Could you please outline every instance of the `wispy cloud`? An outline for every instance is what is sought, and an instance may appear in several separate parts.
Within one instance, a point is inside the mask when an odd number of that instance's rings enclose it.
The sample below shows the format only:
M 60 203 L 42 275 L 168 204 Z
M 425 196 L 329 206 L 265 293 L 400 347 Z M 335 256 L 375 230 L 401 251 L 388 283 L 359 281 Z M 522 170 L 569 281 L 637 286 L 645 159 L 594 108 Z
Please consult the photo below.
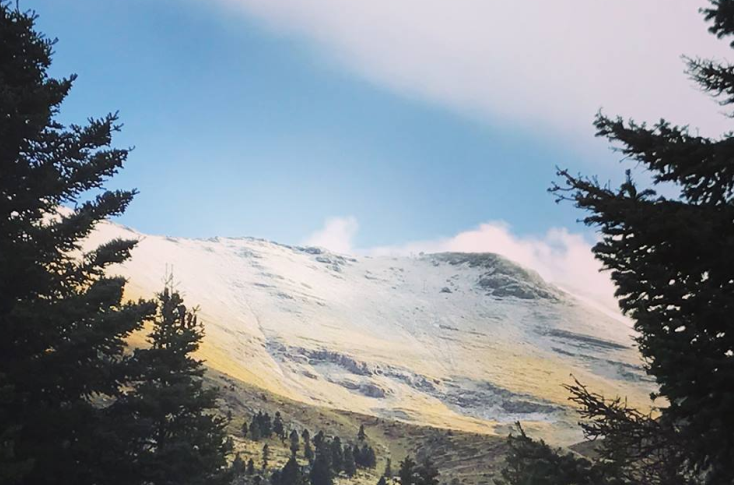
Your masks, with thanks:
M 378 84 L 410 96 L 436 102 L 468 114 L 527 125 L 588 141 L 592 116 L 602 106 L 607 112 L 655 122 L 662 116 L 679 123 L 717 132 L 726 127 L 726 120 L 718 114 L 716 104 L 708 103 L 684 75 L 681 54 L 723 57 L 730 53 L 725 43 L 708 34 L 698 8 L 709 4 L 706 0 L 618 0 L 614 1 L 548 0 L 509 1 L 505 0 L 376 0 L 357 2 L 338 0 L 218 0 L 248 15 L 262 20 L 275 31 L 311 41 L 338 63 Z
M 338 217 L 330 218 L 326 220 L 323 228 L 312 234 L 303 241 L 304 245 L 326 248 L 333 252 L 346 254 L 354 252 L 353 244 L 354 238 L 359 228 L 356 218 L 350 216 L 346 217 Z

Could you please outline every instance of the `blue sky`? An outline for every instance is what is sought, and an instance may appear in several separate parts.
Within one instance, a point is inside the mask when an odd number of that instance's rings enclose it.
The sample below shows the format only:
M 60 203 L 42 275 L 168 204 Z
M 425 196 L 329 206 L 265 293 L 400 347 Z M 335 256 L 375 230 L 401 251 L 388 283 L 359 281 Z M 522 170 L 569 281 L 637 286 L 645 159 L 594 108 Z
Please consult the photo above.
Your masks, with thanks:
M 580 167 L 584 161 L 571 149 L 539 132 L 519 130 L 498 120 L 478 121 L 432 103 L 407 98 L 339 69 L 304 42 L 271 34 L 247 17 L 231 18 L 226 10 L 187 2 L 119 0 L 69 2 L 26 0 L 40 14 L 40 28 L 59 39 L 52 72 L 59 75 L 75 71 L 80 77 L 63 110 L 64 120 L 83 121 L 86 117 L 118 109 L 125 127 L 116 142 L 137 147 L 114 186 L 137 187 L 141 193 L 121 221 L 143 232 L 195 237 L 250 235 L 295 243 L 332 216 L 352 215 L 360 221 L 360 244 L 369 246 L 451 234 L 486 220 L 505 219 L 521 232 L 541 232 L 555 225 L 571 225 L 577 215 L 567 206 L 557 206 L 545 191 L 554 176 L 554 165 Z
M 608 4 L 567 0 L 522 2 L 430 1 L 247 0 L 22 0 L 20 6 L 38 11 L 40 29 L 58 40 L 52 74 L 78 73 L 79 79 L 63 110 L 63 121 L 76 122 L 117 109 L 125 126 L 116 144 L 136 146 L 124 171 L 112 182 L 113 187 L 137 187 L 141 193 L 120 221 L 142 232 L 186 237 L 255 236 L 292 244 L 312 240 L 330 244 L 328 218 L 351 222 L 335 230 L 347 249 L 385 247 L 484 249 L 482 245 L 433 244 L 437 241 L 463 241 L 484 222 L 503 229 L 520 254 L 529 244 L 537 254 L 526 263 L 541 268 L 543 258 L 573 254 L 573 244 L 552 235 L 565 231 L 586 250 L 592 234 L 574 221 L 583 215 L 547 194 L 557 165 L 618 181 L 624 168 L 602 140 L 594 139 L 590 122 L 598 108 L 653 121 L 662 116 L 713 131 L 724 127 L 714 105 L 690 88 L 679 55 L 717 55 L 729 52 L 708 35 L 697 11 L 703 0 L 622 0 Z

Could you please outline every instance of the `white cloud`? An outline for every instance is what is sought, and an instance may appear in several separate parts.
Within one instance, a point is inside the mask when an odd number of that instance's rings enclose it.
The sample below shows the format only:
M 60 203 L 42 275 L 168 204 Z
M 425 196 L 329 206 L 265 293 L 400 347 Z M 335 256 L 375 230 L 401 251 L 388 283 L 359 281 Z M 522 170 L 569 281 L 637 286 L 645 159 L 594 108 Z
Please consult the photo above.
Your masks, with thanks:
M 718 41 L 708 33 L 698 9 L 709 4 L 706 0 L 523 0 L 374 0 L 357 2 L 340 0 L 218 0 L 268 24 L 274 31 L 310 41 L 340 64 L 378 84 L 409 96 L 429 100 L 468 114 L 501 121 L 509 121 L 587 142 L 592 128 L 589 122 L 601 106 L 606 112 L 654 122 L 662 117 L 717 133 L 727 126 L 727 120 L 718 114 L 719 107 L 705 99 L 684 75 L 680 55 L 725 57 L 730 51 L 724 41 Z
M 324 248 L 337 253 L 347 254 L 353 252 L 353 239 L 358 229 L 358 224 L 356 218 L 350 216 L 348 217 L 335 217 L 326 220 L 323 228 L 306 238 L 303 242 L 304 245 Z
M 357 220 L 353 217 L 327 219 L 323 228 L 306 239 L 304 244 L 323 247 L 338 253 L 353 253 L 380 256 L 392 255 L 413 256 L 421 253 L 450 252 L 489 252 L 499 254 L 525 267 L 537 271 L 544 279 L 589 302 L 611 315 L 620 316 L 614 294 L 614 287 L 607 273 L 600 272 L 601 266 L 591 252 L 592 243 L 582 235 L 570 233 L 567 229 L 552 229 L 540 237 L 523 237 L 513 234 L 509 225 L 504 222 L 496 221 L 484 223 L 473 229 L 461 232 L 452 237 L 432 240 L 416 241 L 394 246 L 367 248 L 354 248 L 353 242 L 358 228 Z
M 452 237 L 438 240 L 414 242 L 399 246 L 376 248 L 366 251 L 376 255 L 400 254 L 405 255 L 411 254 L 449 251 L 460 252 L 489 252 L 499 254 L 525 267 L 535 270 L 545 279 L 581 297 L 587 298 L 602 305 L 607 309 L 618 313 L 616 302 L 613 295 L 614 287 L 607 273 L 600 272 L 601 265 L 593 256 L 591 249 L 592 243 L 580 234 L 573 234 L 564 229 L 551 229 L 541 237 L 521 237 L 514 234 L 505 222 L 488 222 L 468 231 L 464 231 Z

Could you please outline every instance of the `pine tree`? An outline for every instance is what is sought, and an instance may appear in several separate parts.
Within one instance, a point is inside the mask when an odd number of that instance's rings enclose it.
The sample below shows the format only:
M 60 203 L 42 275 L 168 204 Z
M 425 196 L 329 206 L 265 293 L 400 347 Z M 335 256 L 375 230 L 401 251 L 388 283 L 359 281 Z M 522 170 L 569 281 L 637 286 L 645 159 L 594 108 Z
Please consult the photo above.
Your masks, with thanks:
M 304 429 L 301 434 L 301 437 L 304 443 L 310 443 L 310 434 L 308 430 L 309 429 Z
M 417 485 L 417 475 L 416 464 L 410 456 L 406 456 L 404 460 L 400 464 L 398 475 L 401 485 Z
M 255 474 L 255 467 L 254 460 L 251 458 L 250 458 L 247 463 L 247 475 L 249 475 L 251 476 Z
M 317 451 L 324 445 L 326 441 L 325 438 L 323 431 L 318 431 L 316 435 L 313 438 L 312 442 Z
M 248 426 L 247 422 L 243 422 L 241 429 L 241 431 L 243 438 L 246 438 L 248 434 Z
M 643 466 L 644 471 L 684 482 L 692 475 L 698 483 L 734 483 L 734 366 L 734 333 L 731 326 L 734 302 L 734 137 L 730 132 L 717 139 L 706 138 L 664 120 L 650 126 L 599 114 L 595 122 L 598 136 L 608 138 L 622 154 L 648 170 L 654 187 L 638 187 L 628 170 L 625 182 L 617 190 L 599 184 L 596 180 L 559 171 L 563 183 L 551 189 L 562 199 L 571 199 L 576 206 L 590 213 L 583 222 L 599 228 L 602 238 L 592 250 L 611 273 L 621 309 L 634 321 L 638 346 L 648 365 L 647 372 L 656 379 L 660 390 L 654 397 L 663 397 L 667 403 L 656 423 L 643 423 L 635 412 L 607 414 L 616 407 L 579 388 L 575 398 L 587 402 L 587 417 L 592 421 L 586 430 L 593 436 L 601 428 L 613 430 L 611 418 L 626 426 L 639 425 L 648 430 L 657 428 L 661 434 L 653 439 L 659 447 L 652 456 L 656 463 L 635 463 L 634 456 L 621 456 L 623 450 L 601 447 L 604 459 L 622 460 L 626 473 L 636 479 L 635 466 Z M 710 60 L 688 59 L 688 74 L 724 106 L 734 105 L 734 66 Z M 734 36 L 734 0 L 713 0 L 709 9 L 703 10 L 706 20 L 713 22 L 709 30 L 720 38 Z M 677 196 L 658 195 L 653 188 L 661 183 L 678 190 Z M 633 445 L 633 449 L 649 448 L 648 437 Z
M 384 477 L 391 478 L 392 476 L 391 459 L 387 457 L 385 467 L 383 474 Z
M 358 467 L 365 468 L 366 466 L 365 457 L 362 452 L 358 445 L 355 444 L 352 448 L 352 452 L 355 460 L 355 462 Z
M 417 468 L 417 481 L 418 485 L 439 485 L 439 471 L 429 458 L 426 457 L 422 460 L 420 465 Z
M 282 439 L 285 435 L 285 430 L 281 415 L 279 411 L 276 411 L 272 426 L 273 432 L 274 434 Z
M 381 476 L 377 483 L 377 485 L 387 485 L 387 481 L 385 475 Z
M 344 462 L 343 455 L 343 451 L 340 438 L 335 436 L 331 441 L 329 446 L 330 454 L 330 461 L 332 470 L 336 475 L 343 470 Z
M 364 426 L 363 424 L 360 424 L 359 430 L 357 436 L 358 441 L 363 441 L 366 439 L 366 435 L 365 431 Z
M 183 483 L 196 484 L 211 483 L 222 476 L 226 466 L 226 457 L 231 447 L 224 429 L 228 421 L 215 415 L 217 392 L 213 389 L 205 389 L 202 380 L 205 370 L 202 362 L 191 356 L 198 348 L 203 336 L 203 328 L 194 311 L 186 307 L 179 293 L 175 291 L 170 278 L 165 288 L 158 296 L 159 310 L 148 338 L 150 347 L 136 350 L 131 363 L 138 375 L 131 389 L 110 408 L 110 415 L 123 417 L 134 416 L 136 420 L 133 436 L 139 436 L 140 448 L 136 450 L 137 457 L 136 468 L 144 482 L 158 485 Z
M 262 470 L 266 470 L 269 464 L 270 452 L 268 444 L 265 444 L 262 449 Z
M 376 453 L 372 447 L 365 444 L 362 448 L 360 452 L 360 456 L 362 461 L 362 465 L 366 468 L 374 468 L 376 465 Z
M 314 454 L 310 441 L 306 441 L 304 447 L 304 456 L 309 463 L 312 463 L 314 459 Z
M 326 453 L 318 452 L 316 455 L 309 474 L 311 485 L 333 485 L 333 474 Z
M 290 439 L 290 450 L 293 456 L 297 456 L 296 455 L 300 447 L 299 440 L 299 436 L 298 432 L 294 429 L 295 430 L 292 430 L 289 437 Z
M 253 418 L 253 419 L 249 427 L 249 436 L 252 441 L 258 441 L 262 438 L 262 434 L 260 426 L 258 421 Z
M 239 453 L 237 453 L 233 462 L 231 466 L 232 472 L 233 477 L 238 478 L 246 474 L 247 469 L 246 465 L 244 461 L 241 457 Z
M 261 413 L 259 414 L 260 418 L 259 426 L 261 431 L 262 437 L 267 438 L 272 437 L 273 431 L 272 421 L 270 416 L 267 412 L 263 414 Z
M 542 441 L 534 441 L 527 436 L 521 426 L 518 424 L 519 435 L 511 435 L 508 442 L 510 450 L 506 458 L 506 465 L 502 472 L 503 482 L 497 482 L 509 485 L 620 485 L 634 482 L 625 482 L 613 477 L 609 470 L 605 470 L 602 466 L 593 464 L 587 459 L 557 450 L 552 448 Z
M 283 467 L 280 474 L 280 481 L 281 485 L 302 485 L 303 479 L 301 468 L 298 464 L 296 460 L 295 456 L 291 456 L 287 463 Z
M 345 446 L 343 454 L 343 467 L 345 474 L 349 477 L 353 477 L 356 472 L 356 466 L 354 458 L 351 447 Z
M 134 191 L 105 191 L 104 183 L 119 171 L 128 156 L 128 150 L 111 148 L 112 136 L 120 128 L 116 114 L 90 120 L 86 125 L 63 126 L 57 119 L 62 102 L 69 92 L 76 76 L 56 80 L 48 76 L 54 42 L 35 30 L 36 15 L 19 11 L 4 2 L 0 5 L 0 200 L 0 390 L 0 476 L 4 483 L 43 485 L 56 483 L 93 484 L 110 473 L 109 449 L 125 451 L 126 444 L 109 430 L 114 427 L 103 408 L 94 405 L 93 399 L 115 397 L 122 391 L 126 377 L 125 339 L 153 315 L 156 306 L 150 302 L 123 303 L 124 278 L 106 276 L 106 269 L 129 258 L 135 242 L 122 240 L 109 241 L 79 258 L 80 243 L 101 220 L 123 213 L 134 196 Z M 74 209 L 60 209 L 61 204 L 72 205 Z
M 270 480 L 270 485 L 282 485 L 282 474 L 281 470 L 277 469 L 271 473 Z

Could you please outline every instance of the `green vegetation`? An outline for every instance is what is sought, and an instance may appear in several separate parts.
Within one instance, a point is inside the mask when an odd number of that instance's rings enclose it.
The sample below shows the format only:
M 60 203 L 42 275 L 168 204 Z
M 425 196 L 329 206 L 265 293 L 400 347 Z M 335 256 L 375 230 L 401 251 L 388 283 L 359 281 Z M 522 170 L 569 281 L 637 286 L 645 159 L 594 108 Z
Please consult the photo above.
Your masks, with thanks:
M 603 485 L 644 484 L 701 485 L 734 483 L 734 332 L 730 329 L 734 306 L 734 150 L 731 133 L 714 141 L 662 120 L 653 127 L 599 115 L 595 123 L 599 135 L 619 145 L 619 151 L 648 169 L 654 183 L 679 189 L 671 198 L 637 186 L 628 172 L 626 181 L 615 190 L 584 177 L 558 172 L 563 181 L 551 191 L 590 213 L 585 223 L 599 228 L 602 238 L 593 251 L 611 273 L 623 311 L 634 320 L 640 350 L 660 388 L 661 405 L 648 414 L 628 406 L 624 400 L 603 398 L 578 381 L 566 388 L 580 409 L 585 436 L 596 443 L 595 456 L 583 457 L 529 438 L 522 428 L 506 442 L 490 437 L 417 426 L 294 403 L 250 389 L 216 374 L 205 379 L 204 363 L 192 357 L 203 337 L 203 326 L 169 281 L 155 300 L 124 301 L 125 279 L 108 275 L 111 267 L 128 259 L 136 242 L 115 239 L 81 255 L 82 243 L 99 222 L 124 212 L 136 191 L 108 190 L 104 186 L 122 167 L 130 151 L 111 146 L 120 124 L 115 113 L 67 127 L 58 122 L 59 109 L 76 78 L 49 78 L 53 42 L 34 30 L 35 17 L 0 3 L 0 227 L 0 426 L 0 481 L 4 484 L 207 484 L 332 485 L 344 482 L 413 485 L 438 485 L 442 476 L 457 483 L 486 484 L 508 447 L 501 479 L 509 485 Z M 688 59 L 688 74 L 724 106 L 734 105 L 734 66 L 708 60 Z M 712 33 L 722 38 L 734 35 L 734 0 L 712 0 L 712 8 L 703 11 Z M 133 350 L 127 346 L 129 337 L 148 329 L 148 344 Z M 392 457 L 399 463 L 397 478 L 393 476 Z M 218 383 L 230 389 L 220 394 Z
M 47 76 L 54 43 L 35 30 L 36 17 L 0 3 L 0 236 L 0 329 L 0 481 L 4 484 L 123 484 L 214 483 L 227 479 L 225 421 L 214 416 L 215 393 L 202 387 L 203 366 L 189 355 L 196 350 L 203 335 L 200 323 L 169 284 L 155 301 L 123 301 L 124 278 L 109 276 L 107 269 L 128 259 L 136 241 L 113 240 L 81 255 L 81 244 L 99 222 L 124 212 L 136 192 L 104 189 L 105 183 L 120 170 L 130 151 L 111 147 L 113 134 L 120 129 L 115 113 L 91 120 L 85 125 L 63 126 L 56 117 L 76 78 L 55 79 Z M 129 353 L 125 341 L 146 324 L 152 324 L 148 347 Z
M 362 424 L 357 436 L 362 443 L 361 447 L 357 444 L 343 444 L 339 436 L 328 437 L 321 429 L 315 434 L 312 441 L 310 431 L 305 429 L 300 433 L 293 427 L 288 437 L 288 449 L 290 454 L 284 465 L 268 470 L 271 459 L 271 447 L 267 442 L 263 446 L 261 456 L 262 465 L 261 474 L 253 476 L 256 471 L 240 462 L 232 465 L 235 483 L 246 483 L 251 479 L 265 480 L 274 485 L 297 485 L 308 482 L 312 485 L 332 484 L 337 477 L 353 478 L 359 470 L 371 470 L 377 466 L 377 457 L 374 448 L 366 442 L 367 438 Z M 278 438 L 281 442 L 281 447 L 285 447 L 284 431 L 290 424 L 285 422 L 280 411 L 275 411 L 275 417 L 272 421 L 267 411 L 258 410 L 252 417 L 249 425 L 245 423 L 241 426 L 242 438 L 254 442 Z M 303 456 L 299 455 L 301 437 L 304 441 Z M 278 434 L 276 430 L 283 430 L 283 435 Z
M 652 397 L 663 404 L 651 413 L 639 412 L 620 399 L 606 399 L 578 382 L 568 387 L 572 401 L 579 405 L 585 437 L 597 441 L 597 457 L 593 462 L 552 449 L 521 434 L 510 441 L 511 450 L 504 474 L 506 482 L 515 485 L 599 483 L 630 484 L 734 484 L 734 385 L 734 332 L 731 327 L 734 304 L 734 148 L 731 132 L 718 139 L 705 138 L 664 120 L 652 126 L 599 115 L 595 122 L 598 135 L 613 142 L 619 152 L 648 169 L 653 186 L 664 184 L 678 193 L 671 197 L 660 195 L 651 187 L 638 187 L 628 171 L 626 180 L 616 191 L 591 179 L 559 171 L 562 183 L 553 187 L 552 192 L 590 213 L 583 222 L 599 228 L 602 238 L 592 250 L 611 273 L 621 309 L 634 321 L 639 349 L 647 364 L 647 371 L 661 387 Z M 689 76 L 724 106 L 734 105 L 734 66 L 710 60 L 687 59 Z M 734 0 L 712 0 L 712 7 L 701 12 L 712 24 L 709 31 L 721 38 L 734 35 Z

